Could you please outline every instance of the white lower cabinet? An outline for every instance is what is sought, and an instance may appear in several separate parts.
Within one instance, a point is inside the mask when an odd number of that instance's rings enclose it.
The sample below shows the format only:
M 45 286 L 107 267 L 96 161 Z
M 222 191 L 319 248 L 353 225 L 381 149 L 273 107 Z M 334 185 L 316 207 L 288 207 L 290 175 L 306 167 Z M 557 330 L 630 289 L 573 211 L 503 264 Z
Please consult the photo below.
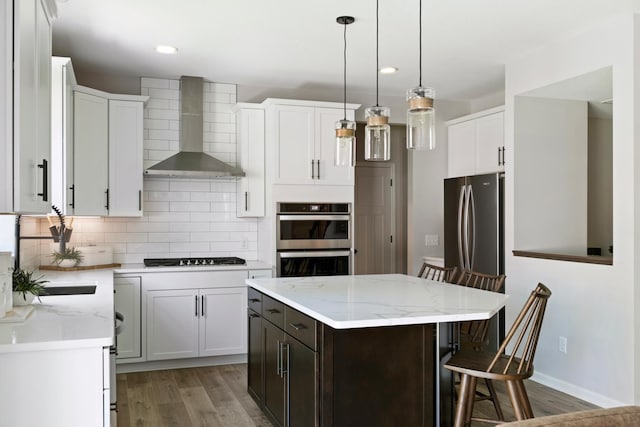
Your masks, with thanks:
M 137 358 L 142 357 L 141 333 L 141 276 L 116 276 L 114 279 L 114 297 L 115 311 L 122 314 L 125 319 L 124 327 L 121 333 L 116 337 L 117 341 L 117 360 Z

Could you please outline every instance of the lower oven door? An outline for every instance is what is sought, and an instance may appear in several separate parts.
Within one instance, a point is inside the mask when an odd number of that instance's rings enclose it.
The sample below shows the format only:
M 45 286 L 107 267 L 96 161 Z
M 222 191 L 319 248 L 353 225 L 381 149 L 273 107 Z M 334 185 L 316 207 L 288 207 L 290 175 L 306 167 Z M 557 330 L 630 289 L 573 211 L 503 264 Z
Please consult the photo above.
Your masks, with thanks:
M 277 252 L 277 277 L 325 276 L 340 275 L 347 275 L 351 274 L 351 250 L 345 250 L 304 251 L 285 251 Z

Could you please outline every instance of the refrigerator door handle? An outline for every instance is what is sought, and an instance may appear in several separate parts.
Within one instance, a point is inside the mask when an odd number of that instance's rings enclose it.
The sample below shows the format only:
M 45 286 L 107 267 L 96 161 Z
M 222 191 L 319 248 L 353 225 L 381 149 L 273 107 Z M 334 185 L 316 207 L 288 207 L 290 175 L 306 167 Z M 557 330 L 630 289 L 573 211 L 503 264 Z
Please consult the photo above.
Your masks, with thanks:
M 465 198 L 463 218 L 463 229 L 464 237 L 463 241 L 464 253 L 463 270 L 470 270 L 469 247 L 469 194 L 470 186 L 465 184 Z
M 463 223 L 464 209 L 464 205 L 466 190 L 466 185 L 462 185 L 460 189 L 458 204 L 458 216 L 457 214 L 458 222 L 457 232 L 458 244 L 459 265 L 464 271 L 465 267 L 465 261 L 463 255 Z
M 467 246 L 468 256 L 468 266 L 469 270 L 472 270 L 474 263 L 475 252 L 476 232 L 476 224 L 475 205 L 475 201 L 473 193 L 473 189 L 471 185 L 469 185 L 468 192 L 468 202 L 470 206 L 470 215 L 468 211 L 468 216 L 471 223 L 470 229 L 471 231 L 471 244 Z

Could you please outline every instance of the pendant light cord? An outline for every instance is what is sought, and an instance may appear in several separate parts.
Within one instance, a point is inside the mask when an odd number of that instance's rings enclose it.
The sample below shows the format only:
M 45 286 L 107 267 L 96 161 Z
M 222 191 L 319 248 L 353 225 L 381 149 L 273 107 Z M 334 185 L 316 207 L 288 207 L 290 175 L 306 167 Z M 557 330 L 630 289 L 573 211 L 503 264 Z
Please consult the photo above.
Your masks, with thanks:
M 379 107 L 379 0 L 376 0 L 376 107 Z
M 419 0 L 419 86 L 422 87 L 422 0 Z
M 346 64 L 347 60 L 347 43 L 346 34 L 347 24 L 345 21 L 344 28 L 344 32 L 343 37 L 344 41 L 343 62 L 344 66 L 343 75 L 343 96 L 344 104 L 343 102 L 344 115 L 344 119 L 346 122 L 346 101 L 347 97 L 346 93 L 346 80 L 347 76 L 346 72 L 347 66 Z

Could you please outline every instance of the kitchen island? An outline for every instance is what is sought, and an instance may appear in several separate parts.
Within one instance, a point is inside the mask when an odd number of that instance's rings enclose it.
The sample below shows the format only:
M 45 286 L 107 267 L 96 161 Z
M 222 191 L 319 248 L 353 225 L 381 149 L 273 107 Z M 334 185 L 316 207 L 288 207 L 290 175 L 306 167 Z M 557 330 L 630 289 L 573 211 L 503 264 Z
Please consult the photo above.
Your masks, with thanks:
M 0 318 L 0 425 L 21 427 L 40 426 L 80 427 L 91 426 L 109 426 L 110 416 L 109 347 L 114 344 L 113 274 L 110 269 L 66 273 L 49 271 L 45 272 L 35 272 L 35 278 L 44 273 L 49 286 L 96 286 L 95 294 L 44 296 L 34 300 L 32 312 L 25 319 L 10 322 Z
M 445 426 L 452 423 L 453 401 L 453 384 L 451 374 L 441 366 L 448 358 L 454 343 L 451 325 L 455 322 L 490 318 L 504 306 L 507 296 L 499 294 L 397 274 L 374 275 L 285 278 L 246 280 L 249 287 L 248 313 L 249 321 L 248 392 L 276 425 L 293 427 L 302 426 Z

